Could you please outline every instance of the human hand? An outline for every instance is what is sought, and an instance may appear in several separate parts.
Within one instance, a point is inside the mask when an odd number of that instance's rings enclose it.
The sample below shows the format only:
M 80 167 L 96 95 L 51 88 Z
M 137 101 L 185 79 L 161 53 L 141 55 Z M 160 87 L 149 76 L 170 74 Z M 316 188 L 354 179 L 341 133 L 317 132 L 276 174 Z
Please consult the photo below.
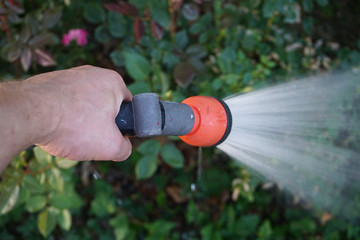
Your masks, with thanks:
M 128 138 L 124 137 L 119 130 L 115 123 L 115 118 L 119 111 L 122 100 L 131 101 L 132 96 L 120 75 L 114 71 L 96 67 L 88 66 L 82 66 L 66 70 L 56 71 L 35 76 L 24 81 L 26 85 L 26 91 L 32 94 L 30 98 L 37 107 L 33 110 L 46 117 L 40 118 L 39 133 L 34 143 L 46 151 L 53 155 L 74 160 L 125 160 L 131 153 L 131 144 Z

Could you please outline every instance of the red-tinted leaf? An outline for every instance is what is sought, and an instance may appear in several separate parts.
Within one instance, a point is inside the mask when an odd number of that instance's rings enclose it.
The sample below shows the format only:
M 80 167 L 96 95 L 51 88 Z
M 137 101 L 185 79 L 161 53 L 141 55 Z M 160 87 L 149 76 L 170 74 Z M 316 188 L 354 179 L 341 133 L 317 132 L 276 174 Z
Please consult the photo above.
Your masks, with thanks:
M 196 21 L 194 20 L 198 19 L 200 12 L 199 8 L 196 4 L 192 3 L 188 3 L 184 5 L 182 9 L 182 15 L 189 21 Z
M 6 53 L 7 60 L 11 62 L 15 61 L 20 57 L 21 51 L 21 45 L 17 43 L 12 43 L 14 44 L 10 44 L 7 48 Z
M 34 52 L 36 57 L 36 61 L 42 66 L 46 67 L 47 66 L 51 66 L 56 65 L 56 63 L 52 56 L 47 52 L 44 50 L 40 49 L 36 49 Z
M 50 42 L 52 37 L 50 33 L 43 33 L 39 34 L 30 39 L 29 44 L 30 45 L 35 48 L 38 48 Z
M 12 11 L 17 14 L 22 14 L 24 11 L 24 9 L 21 3 L 17 1 L 12 1 L 12 3 L 8 2 L 10 1 L 5 1 L 5 6 L 6 6 Z
M 164 34 L 164 30 L 163 29 L 156 21 L 152 20 L 151 21 L 151 30 L 153 35 L 156 39 L 160 39 L 162 38 Z
M 193 0 L 194 2 L 198 4 L 202 4 L 202 0 Z
M 19 40 L 24 43 L 28 41 L 31 36 L 31 27 L 27 24 L 25 24 L 22 28 L 19 36 Z
M 186 62 L 181 62 L 177 64 L 174 69 L 174 78 L 177 84 L 182 87 L 186 87 L 188 85 L 188 83 L 189 85 L 196 75 L 196 70 L 190 63 Z
M 8 14 L 7 10 L 4 8 L 0 8 L 0 16 L 4 16 Z
M 8 16 L 8 20 L 12 23 L 19 23 L 21 22 L 21 18 L 15 13 L 14 12 L 10 12 L 10 14 Z
M 28 71 L 29 68 L 31 64 L 32 60 L 32 53 L 30 49 L 26 47 L 25 46 L 22 50 L 21 57 L 21 64 L 24 70 L 24 71 Z
M 57 24 L 61 18 L 62 14 L 62 8 L 60 7 L 55 7 L 57 8 L 50 9 L 45 12 L 43 16 L 43 24 L 44 24 L 46 28 L 51 28 Z
M 179 10 L 181 7 L 183 3 L 183 0 L 173 0 L 171 1 L 172 7 L 172 9 L 175 11 Z
M 111 3 L 107 4 L 104 5 L 107 10 L 112 11 L 118 12 L 127 16 L 137 17 L 139 14 L 138 8 L 130 3 L 122 1 L 118 1 L 118 4 Z
M 136 18 L 134 22 L 133 29 L 134 27 L 135 38 L 137 43 L 139 42 L 144 35 L 145 33 L 145 27 L 143 22 L 138 18 Z

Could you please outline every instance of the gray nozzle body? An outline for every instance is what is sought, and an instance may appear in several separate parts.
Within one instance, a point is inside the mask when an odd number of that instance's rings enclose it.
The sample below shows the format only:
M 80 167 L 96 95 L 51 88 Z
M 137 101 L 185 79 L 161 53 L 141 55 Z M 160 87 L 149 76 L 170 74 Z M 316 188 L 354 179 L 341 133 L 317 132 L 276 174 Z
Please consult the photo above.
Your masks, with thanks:
M 116 123 L 123 134 L 128 135 L 135 135 L 139 137 L 145 137 L 165 135 L 181 136 L 189 133 L 193 128 L 195 120 L 193 111 L 190 106 L 184 104 L 159 100 L 159 95 L 152 93 L 142 93 L 134 96 L 132 102 L 132 109 L 127 103 L 122 106 L 118 115 L 116 118 Z M 128 125 L 124 125 L 125 122 Z

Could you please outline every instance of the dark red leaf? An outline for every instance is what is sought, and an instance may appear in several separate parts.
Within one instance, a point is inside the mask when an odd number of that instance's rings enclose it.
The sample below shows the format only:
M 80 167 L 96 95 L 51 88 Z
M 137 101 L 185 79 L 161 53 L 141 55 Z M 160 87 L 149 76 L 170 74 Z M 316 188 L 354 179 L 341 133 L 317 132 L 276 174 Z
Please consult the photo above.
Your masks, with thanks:
M 44 50 L 40 49 L 35 49 L 34 53 L 35 53 L 36 60 L 40 65 L 45 67 L 48 66 L 52 66 L 56 65 L 56 61 L 54 59 L 49 53 Z
M 52 35 L 50 33 L 44 32 L 46 33 L 41 33 L 35 36 L 30 39 L 29 44 L 30 45 L 34 48 L 38 48 L 43 46 L 43 45 L 47 44 L 51 41 Z
M 164 34 L 164 30 L 163 29 L 156 21 L 152 20 L 151 21 L 151 30 L 153 35 L 156 39 L 160 39 L 162 38 Z
M 17 60 L 20 57 L 21 53 L 21 45 L 18 43 L 11 43 L 7 46 L 6 47 L 6 56 L 8 61 L 13 62 Z
M 196 69 L 190 63 L 186 62 L 180 62 L 175 66 L 173 76 L 174 74 L 174 78 L 177 84 L 182 87 L 185 87 L 189 85 L 196 75 Z
M 20 42 L 23 42 L 24 43 L 28 41 L 31 36 L 31 29 L 29 25 L 28 24 L 24 24 L 20 32 L 19 37 Z
M 194 2 L 198 4 L 202 4 L 202 0 L 193 0 Z
M 21 64 L 24 70 L 24 71 L 28 71 L 29 68 L 31 64 L 32 60 L 32 54 L 31 50 L 27 47 L 24 47 L 21 54 Z
M 171 1 L 172 7 L 172 9 L 175 11 L 179 10 L 181 7 L 183 3 L 183 0 L 173 0 Z
M 12 11 L 17 14 L 22 14 L 24 11 L 23 5 L 19 2 L 17 1 L 8 2 L 10 1 L 5 1 L 5 6 L 6 6 Z
M 0 8 L 0 16 L 4 16 L 8 14 L 7 10 L 4 8 Z
M 118 12 L 127 16 L 137 17 L 139 14 L 138 8 L 130 3 L 122 1 L 118 1 L 118 4 L 112 3 L 106 4 L 104 5 L 107 10 L 112 11 Z
M 139 43 L 139 42 L 144 35 L 145 33 L 145 28 L 144 23 L 139 19 L 141 18 L 136 18 L 134 22 L 133 29 L 134 27 L 135 38 L 137 43 Z

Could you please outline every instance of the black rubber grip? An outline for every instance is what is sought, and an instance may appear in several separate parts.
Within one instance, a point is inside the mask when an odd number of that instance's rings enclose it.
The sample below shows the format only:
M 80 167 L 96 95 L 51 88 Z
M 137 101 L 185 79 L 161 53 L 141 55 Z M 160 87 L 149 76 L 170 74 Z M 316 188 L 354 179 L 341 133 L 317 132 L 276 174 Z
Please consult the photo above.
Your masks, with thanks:
M 121 105 L 120 110 L 115 120 L 116 124 L 123 135 L 130 136 L 134 136 L 135 134 L 134 114 L 133 113 L 133 106 L 132 102 L 123 102 Z

